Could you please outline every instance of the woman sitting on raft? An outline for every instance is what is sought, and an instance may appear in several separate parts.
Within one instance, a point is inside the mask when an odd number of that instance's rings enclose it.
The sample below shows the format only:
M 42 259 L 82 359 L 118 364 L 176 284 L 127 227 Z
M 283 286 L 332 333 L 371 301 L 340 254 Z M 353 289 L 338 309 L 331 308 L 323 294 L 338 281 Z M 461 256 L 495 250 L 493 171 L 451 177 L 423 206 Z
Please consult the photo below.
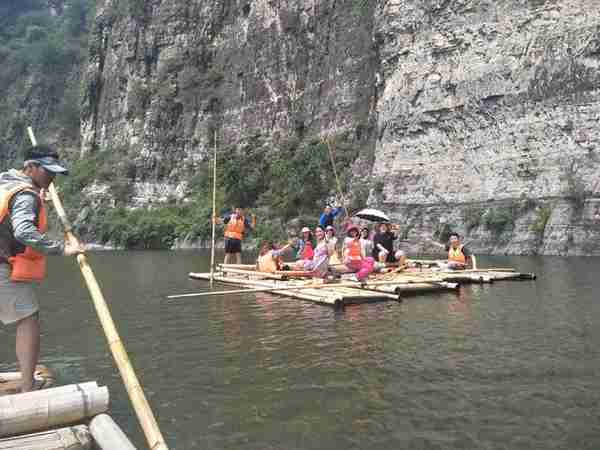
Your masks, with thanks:
M 361 253 L 363 258 L 371 256 L 374 249 L 374 245 L 373 241 L 370 237 L 370 232 L 369 228 L 365 226 L 365 227 L 361 228 L 360 233 Z
M 287 244 L 279 249 L 272 241 L 265 241 L 261 246 L 257 263 L 258 270 L 262 272 L 273 273 L 280 270 L 283 270 L 283 261 L 282 256 L 292 245 Z
M 331 225 L 326 227 L 326 238 L 329 249 L 330 259 L 330 264 L 341 264 L 341 261 L 339 257 L 337 249 L 338 239 L 335 235 L 335 228 Z
M 300 260 L 311 259 L 313 258 L 314 254 L 313 236 L 311 230 L 307 227 L 303 227 L 301 231 L 301 237 L 297 241 L 294 247 L 296 251 L 296 259 Z
M 313 277 L 325 277 L 329 268 L 330 251 L 325 232 L 320 226 L 315 229 L 315 234 L 317 239 L 317 243 L 312 259 L 302 259 L 296 262 L 295 269 L 310 272 Z
M 352 224 L 347 230 L 348 237 L 345 242 L 344 255 L 344 263 L 349 270 L 356 273 L 356 280 L 363 282 L 374 270 L 375 259 L 371 257 L 363 254 L 360 239 L 360 235 L 358 227 Z

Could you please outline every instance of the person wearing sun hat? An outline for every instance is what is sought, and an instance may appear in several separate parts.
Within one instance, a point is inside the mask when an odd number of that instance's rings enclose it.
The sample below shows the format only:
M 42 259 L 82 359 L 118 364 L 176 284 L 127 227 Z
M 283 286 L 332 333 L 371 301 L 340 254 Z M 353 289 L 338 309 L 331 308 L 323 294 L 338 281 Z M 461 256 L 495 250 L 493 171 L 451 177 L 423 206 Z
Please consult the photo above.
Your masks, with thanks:
M 349 223 L 346 229 L 347 237 L 344 244 L 344 264 L 351 272 L 355 272 L 355 277 L 357 281 L 364 281 L 374 270 L 375 259 L 369 256 L 363 256 L 362 246 L 360 240 L 360 232 L 358 226 Z
M 33 374 L 39 357 L 40 343 L 39 308 L 33 286 L 45 278 L 46 266 L 45 254 L 56 254 L 73 255 L 85 251 L 82 246 L 50 239 L 47 234 L 47 215 L 41 191 L 48 189 L 57 174 L 67 174 L 68 170 L 62 164 L 56 151 L 48 146 L 33 146 L 26 151 L 22 170 L 12 169 L 6 172 L 0 173 L 0 320 L 5 324 L 16 323 L 16 354 L 22 377 L 21 392 L 27 392 L 34 388 Z
M 311 260 L 314 255 L 314 248 L 313 235 L 309 227 L 304 226 L 301 230 L 301 237 L 297 239 L 294 248 L 296 251 L 296 259 L 301 260 Z

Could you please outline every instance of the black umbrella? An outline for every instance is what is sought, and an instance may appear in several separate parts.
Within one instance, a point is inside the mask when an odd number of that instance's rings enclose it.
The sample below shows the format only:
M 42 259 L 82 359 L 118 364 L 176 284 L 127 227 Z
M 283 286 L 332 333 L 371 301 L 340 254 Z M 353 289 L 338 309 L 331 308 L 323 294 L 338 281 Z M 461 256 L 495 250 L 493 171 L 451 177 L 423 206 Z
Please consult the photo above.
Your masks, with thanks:
M 390 218 L 383 212 L 379 210 L 373 209 L 364 209 L 354 214 L 354 217 L 374 222 L 391 222 Z

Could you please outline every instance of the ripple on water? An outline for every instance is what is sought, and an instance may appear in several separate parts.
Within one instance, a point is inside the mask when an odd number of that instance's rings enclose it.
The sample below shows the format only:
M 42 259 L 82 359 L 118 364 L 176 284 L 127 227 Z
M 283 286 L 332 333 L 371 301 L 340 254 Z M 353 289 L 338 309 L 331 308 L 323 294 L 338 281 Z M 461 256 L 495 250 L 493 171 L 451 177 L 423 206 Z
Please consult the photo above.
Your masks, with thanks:
M 206 285 L 186 278 L 190 269 L 204 270 L 208 262 L 196 252 L 142 252 L 93 255 L 93 264 L 127 348 L 172 449 L 397 449 L 597 449 L 600 445 L 600 326 L 600 305 L 594 293 L 600 290 L 599 263 L 596 259 L 516 258 L 498 257 L 488 260 L 496 266 L 514 265 L 539 274 L 537 283 L 501 283 L 463 288 L 457 293 L 408 298 L 402 303 L 382 303 L 349 306 L 343 311 L 268 294 L 199 298 L 166 302 L 166 294 L 206 290 Z M 84 287 L 67 261 L 52 258 L 50 281 L 42 301 L 43 361 L 58 371 L 61 382 L 96 380 L 110 387 L 112 412 L 141 449 L 145 445 Z M 12 344 L 0 348 L 4 369 L 13 368 L 14 350 Z M 13 328 L 0 328 L 5 343 L 14 341 Z

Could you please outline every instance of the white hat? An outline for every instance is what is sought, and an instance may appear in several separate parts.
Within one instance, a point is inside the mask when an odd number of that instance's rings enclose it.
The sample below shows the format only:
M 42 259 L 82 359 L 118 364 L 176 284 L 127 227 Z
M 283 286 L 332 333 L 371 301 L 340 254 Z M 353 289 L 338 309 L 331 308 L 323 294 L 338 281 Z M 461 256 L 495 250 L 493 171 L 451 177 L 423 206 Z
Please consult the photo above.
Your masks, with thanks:
M 308 232 L 312 231 L 307 227 L 303 227 L 301 230 L 302 233 Z

